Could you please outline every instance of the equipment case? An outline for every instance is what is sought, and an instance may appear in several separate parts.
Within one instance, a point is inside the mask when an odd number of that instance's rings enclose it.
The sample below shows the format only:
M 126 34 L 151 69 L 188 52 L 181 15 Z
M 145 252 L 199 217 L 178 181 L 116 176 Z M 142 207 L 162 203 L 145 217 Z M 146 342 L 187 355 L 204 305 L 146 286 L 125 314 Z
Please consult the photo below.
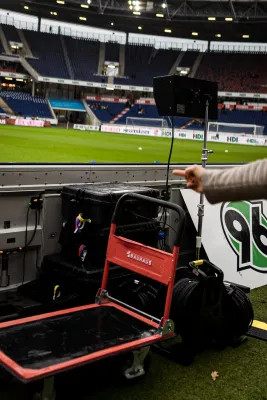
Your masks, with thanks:
M 111 217 L 118 199 L 124 194 L 129 193 L 142 194 L 156 199 L 159 195 L 159 191 L 151 188 L 118 183 L 106 183 L 108 184 L 86 185 L 73 185 L 64 187 L 62 193 L 62 229 L 60 237 L 60 243 L 62 247 L 62 253 L 70 257 L 70 260 L 77 265 L 82 265 L 86 269 L 98 266 L 103 267 L 108 240 Z M 129 199 L 125 204 L 118 218 L 118 227 L 117 234 L 153 247 L 157 246 L 158 238 L 159 224 L 155 221 L 151 221 L 152 218 L 156 218 L 158 214 L 158 206 L 153 204 L 149 204 L 140 200 Z M 79 253 L 80 246 L 86 246 L 87 255 L 82 262 Z M 85 221 L 82 228 L 75 231 L 78 215 Z

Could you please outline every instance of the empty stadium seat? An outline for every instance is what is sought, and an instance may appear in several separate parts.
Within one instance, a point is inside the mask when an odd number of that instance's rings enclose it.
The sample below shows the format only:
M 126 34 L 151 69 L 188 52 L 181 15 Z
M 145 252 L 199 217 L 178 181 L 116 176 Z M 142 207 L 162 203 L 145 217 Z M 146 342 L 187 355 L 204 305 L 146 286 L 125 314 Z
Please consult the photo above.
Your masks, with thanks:
M 1 40 L 0 41 L 0 54 L 4 53 L 4 48 L 3 48 Z
M 24 30 L 24 34 L 34 56 L 38 58 L 34 59 L 28 57 L 27 60 L 30 64 L 40 75 L 50 77 L 54 77 L 66 79 L 70 79 L 70 78 L 65 61 L 62 46 L 60 39 L 60 35 L 51 34 Z
M 105 60 L 108 61 L 118 62 L 119 60 L 119 44 L 117 43 L 107 42 L 105 48 Z
M 206 53 L 203 58 L 198 69 L 195 77 L 201 79 L 205 79 L 218 82 L 219 90 L 224 91 L 255 93 L 266 93 L 267 89 L 266 85 L 267 79 L 267 72 L 266 68 L 267 56 L 266 54 L 245 54 L 223 53 L 215 53 Z
M 96 75 L 98 70 L 99 48 L 100 44 L 96 41 L 92 41 L 79 39 L 73 39 L 75 38 L 65 36 L 64 39 L 68 53 L 70 61 L 74 75 L 74 80 L 95 81 L 102 81 L 101 77 L 94 76 L 95 73 Z
M 125 109 L 125 103 L 113 102 L 98 101 L 86 100 L 87 104 L 88 104 L 92 111 L 101 122 L 106 123 L 110 122 L 111 121 L 119 114 Z M 94 107 L 95 104 L 99 105 L 99 107 Z M 107 107 L 107 109 L 103 109 L 103 107 Z
M 16 114 L 20 114 L 25 117 L 53 118 L 49 107 L 46 99 L 38 96 L 32 97 L 29 93 L 17 92 L 1 91 L 0 96 Z
M 244 124 L 261 126 L 265 127 L 263 133 L 266 134 L 267 132 L 267 115 L 265 112 L 253 110 L 227 110 L 224 112 L 219 111 L 218 116 L 218 122 L 234 124 L 240 124 L 244 125 Z M 224 125 L 226 126 L 220 126 L 219 129 L 222 133 L 223 131 L 227 132 L 231 131 L 233 133 L 241 133 L 240 127 L 236 126 L 230 126 Z M 204 130 L 204 125 L 196 122 L 186 127 L 186 129 L 197 130 Z M 246 133 L 251 134 L 252 132 L 251 128 L 244 127 L 242 133 Z
M 17 30 L 14 26 L 10 25 L 6 25 L 2 24 L 1 26 L 2 26 L 4 33 L 6 37 L 7 41 L 17 42 L 21 42 L 21 41 L 18 34 Z
M 199 53 L 199 51 L 191 51 L 189 50 L 185 52 L 184 57 L 183 57 L 179 66 L 181 67 L 188 68 L 192 68 L 194 64 Z
M 101 122 L 106 123 L 110 122 L 116 117 L 116 121 L 113 123 L 125 125 L 128 117 L 140 118 L 140 121 L 143 119 L 143 126 L 152 126 L 150 121 L 145 120 L 148 118 L 152 118 L 161 120 L 164 119 L 158 115 L 157 109 L 155 105 L 143 105 L 135 104 L 124 113 L 121 112 L 125 110 L 126 105 L 125 103 L 111 102 L 88 100 L 87 99 L 87 103 L 92 111 Z M 175 127 L 179 127 L 183 126 L 192 120 L 189 118 L 183 118 L 175 117 L 174 119 Z M 171 122 L 169 118 L 165 118 L 169 127 L 171 126 Z M 138 112 L 140 107 L 144 110 L 144 114 L 139 114 Z M 95 103 L 99 105 L 98 107 L 94 107 Z M 108 106 L 107 110 L 102 108 Z M 142 123 L 142 122 L 139 122 L 140 127 Z M 118 115 L 123 114 L 120 116 Z
M 179 54 L 179 52 L 174 50 L 163 50 L 161 49 L 157 50 L 151 46 L 129 45 L 126 46 L 125 61 L 125 76 L 128 79 L 119 78 L 115 78 L 115 84 L 135 85 L 146 86 L 153 86 L 153 77 L 168 74 Z

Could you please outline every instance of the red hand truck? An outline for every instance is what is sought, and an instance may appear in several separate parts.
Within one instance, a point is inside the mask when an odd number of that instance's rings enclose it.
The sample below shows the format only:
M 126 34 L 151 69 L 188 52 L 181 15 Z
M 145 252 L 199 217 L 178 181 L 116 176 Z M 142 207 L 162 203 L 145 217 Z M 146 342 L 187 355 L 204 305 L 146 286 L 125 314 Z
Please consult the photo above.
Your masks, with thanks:
M 171 203 L 141 195 L 129 193 L 121 197 L 118 202 L 113 215 L 101 288 L 96 297 L 96 303 L 74 308 L 7 322 L 0 324 L 0 363 L 19 379 L 26 382 L 55 375 L 57 373 L 124 352 L 132 351 L 137 354 L 138 350 L 147 348 L 152 344 L 174 336 L 174 328 L 172 323 L 169 319 L 175 275 L 180 243 L 185 223 L 185 216 L 181 207 Z M 116 236 L 116 222 L 125 201 L 133 199 L 150 202 L 177 212 L 179 216 L 179 225 L 172 254 L 140 244 L 125 238 Z M 132 307 L 110 296 L 107 290 L 110 263 L 118 265 L 129 270 L 157 281 L 167 286 L 167 293 L 163 318 L 158 319 Z M 136 375 L 133 369 L 126 372 L 128 378 Z

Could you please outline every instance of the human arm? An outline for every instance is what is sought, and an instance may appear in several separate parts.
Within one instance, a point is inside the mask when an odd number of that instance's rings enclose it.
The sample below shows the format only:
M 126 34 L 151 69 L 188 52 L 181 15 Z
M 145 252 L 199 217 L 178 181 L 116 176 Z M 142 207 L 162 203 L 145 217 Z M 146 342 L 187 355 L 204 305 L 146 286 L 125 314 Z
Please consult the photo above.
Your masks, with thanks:
M 199 166 L 192 166 L 184 171 L 176 170 L 172 172 L 176 175 L 185 176 L 187 182 L 187 186 L 200 193 L 204 192 L 209 202 L 213 204 L 226 201 L 231 201 L 254 200 L 263 198 L 267 199 L 267 159 L 263 159 L 250 164 L 222 170 L 208 171 Z

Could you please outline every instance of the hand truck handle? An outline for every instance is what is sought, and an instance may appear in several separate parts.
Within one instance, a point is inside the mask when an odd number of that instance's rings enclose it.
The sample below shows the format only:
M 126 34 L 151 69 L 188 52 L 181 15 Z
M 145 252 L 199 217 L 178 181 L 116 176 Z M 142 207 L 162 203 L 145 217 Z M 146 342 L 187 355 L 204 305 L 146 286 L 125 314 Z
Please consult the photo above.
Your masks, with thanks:
M 118 217 L 122 211 L 122 204 L 128 199 L 134 199 L 138 200 L 145 201 L 155 204 L 161 207 L 170 209 L 174 211 L 178 214 L 180 220 L 177 228 L 175 241 L 174 244 L 176 246 L 180 246 L 182 235 L 184 230 L 185 222 L 185 214 L 183 210 L 180 206 L 173 203 L 154 198 L 134 193 L 126 193 L 119 199 L 116 205 L 112 218 L 112 223 L 116 224 Z

